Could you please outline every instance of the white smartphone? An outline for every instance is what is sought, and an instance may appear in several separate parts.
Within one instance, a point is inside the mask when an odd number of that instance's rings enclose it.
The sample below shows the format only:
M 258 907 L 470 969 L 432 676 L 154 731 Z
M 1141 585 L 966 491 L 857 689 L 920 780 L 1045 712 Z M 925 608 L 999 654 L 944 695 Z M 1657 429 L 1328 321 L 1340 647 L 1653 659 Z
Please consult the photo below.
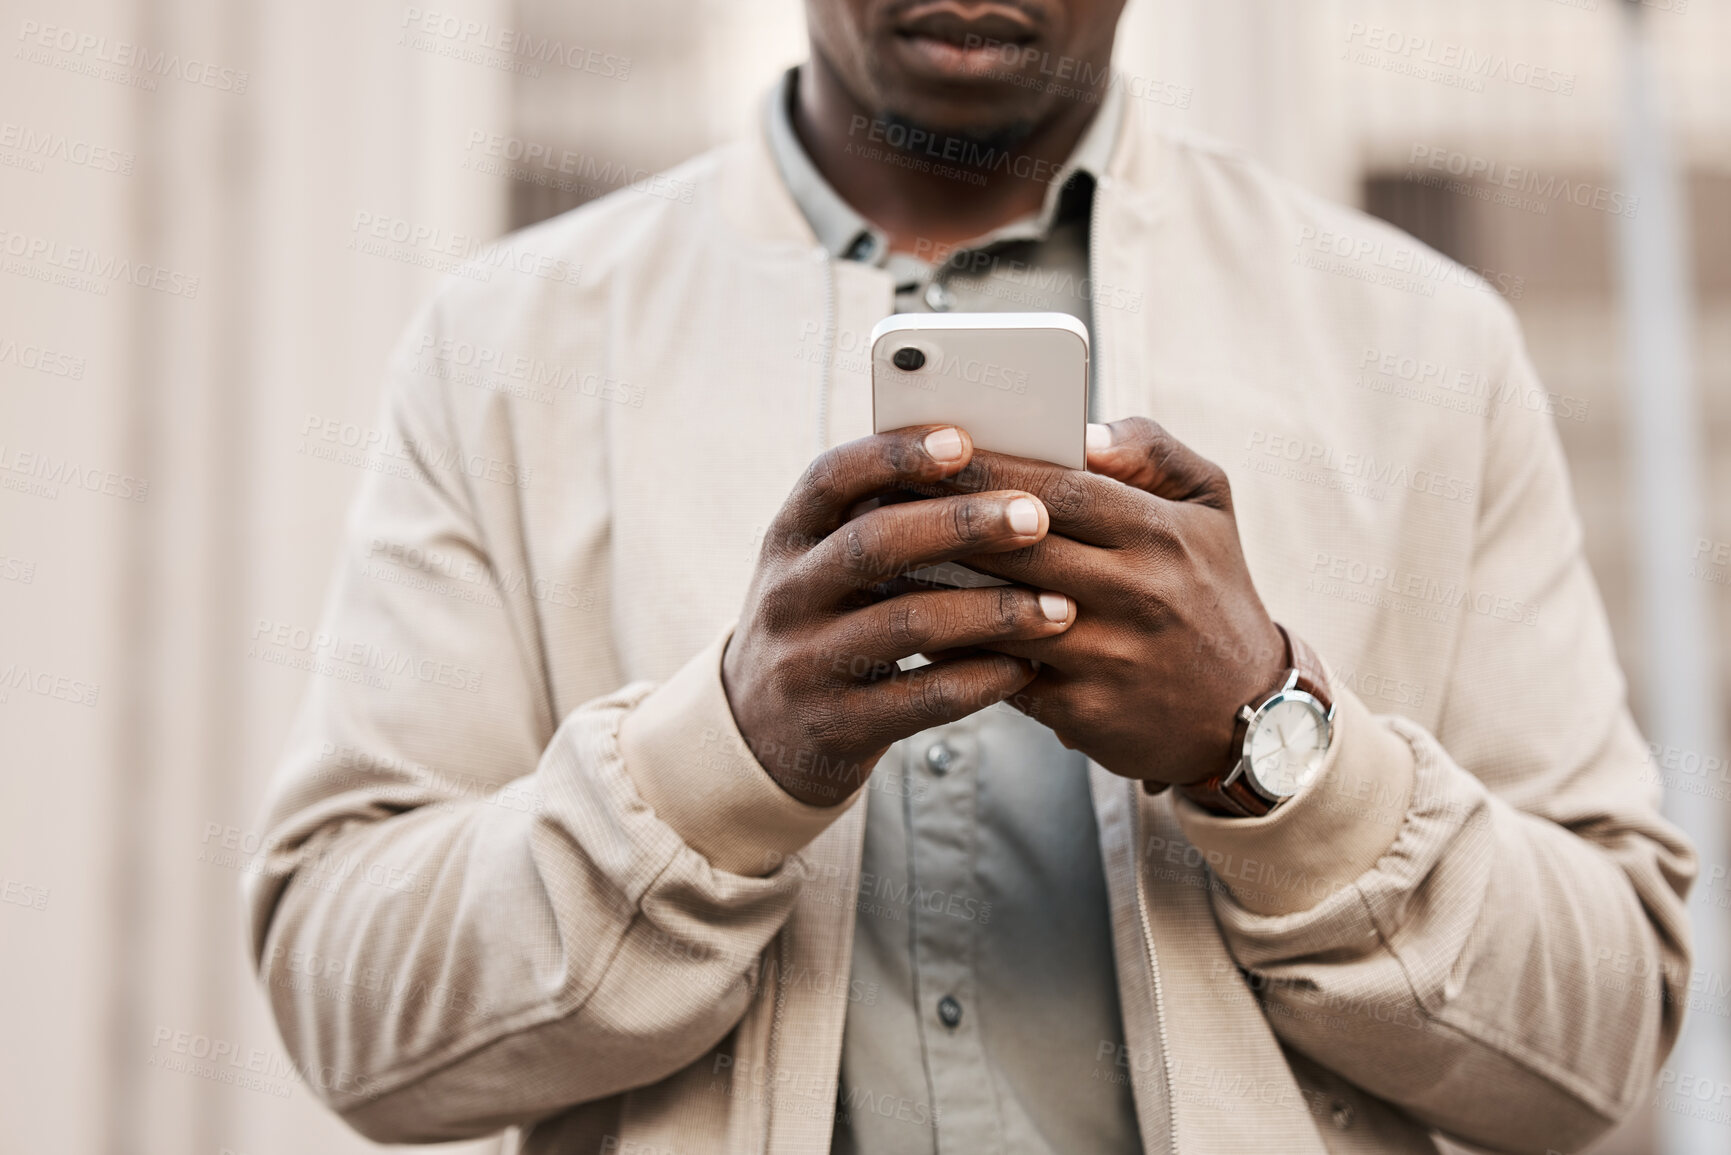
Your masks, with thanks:
M 871 335 L 874 432 L 933 423 L 955 424 L 967 430 L 977 448 L 1042 460 L 1070 468 L 1084 469 L 1090 342 L 1085 325 L 1067 313 L 895 314 L 878 323 Z
M 1084 469 L 1090 343 L 1085 325 L 1067 313 L 1011 313 L 895 314 L 878 323 L 871 335 L 874 433 L 925 424 L 954 424 L 968 431 L 976 448 L 1041 460 L 1073 469 Z M 938 584 L 967 588 L 1009 584 L 953 562 L 917 570 L 912 577 Z

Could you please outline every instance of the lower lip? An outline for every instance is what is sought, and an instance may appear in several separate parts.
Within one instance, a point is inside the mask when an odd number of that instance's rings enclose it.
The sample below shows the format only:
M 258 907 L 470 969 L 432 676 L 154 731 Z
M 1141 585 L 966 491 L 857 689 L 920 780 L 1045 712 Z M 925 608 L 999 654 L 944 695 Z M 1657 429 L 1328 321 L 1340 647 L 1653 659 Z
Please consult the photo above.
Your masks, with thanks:
M 1026 50 L 1026 46 L 994 41 L 977 47 L 964 47 L 947 41 L 925 36 L 897 36 L 897 42 L 918 66 L 933 73 L 956 77 L 983 79 L 1001 78 L 1018 70 L 1020 53 Z

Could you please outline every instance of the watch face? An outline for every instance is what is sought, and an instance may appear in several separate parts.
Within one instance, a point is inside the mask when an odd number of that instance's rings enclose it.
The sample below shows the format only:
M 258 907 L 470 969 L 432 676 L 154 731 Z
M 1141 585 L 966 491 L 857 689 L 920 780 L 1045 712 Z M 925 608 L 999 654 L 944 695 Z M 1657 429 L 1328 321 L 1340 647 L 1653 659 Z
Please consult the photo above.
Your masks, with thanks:
M 1329 743 L 1330 724 L 1318 706 L 1307 695 L 1284 697 L 1268 706 L 1260 714 L 1247 740 L 1247 751 L 1256 782 L 1268 793 L 1280 798 L 1295 794 L 1312 780 L 1322 767 Z

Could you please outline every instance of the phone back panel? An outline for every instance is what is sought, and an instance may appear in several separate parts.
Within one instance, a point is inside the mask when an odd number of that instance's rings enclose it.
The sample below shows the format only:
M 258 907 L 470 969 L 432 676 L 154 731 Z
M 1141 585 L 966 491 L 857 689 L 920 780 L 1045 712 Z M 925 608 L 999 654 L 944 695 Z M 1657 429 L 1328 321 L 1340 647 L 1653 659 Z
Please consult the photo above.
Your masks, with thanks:
M 937 423 L 955 424 L 967 430 L 978 448 L 1037 459 L 1072 468 L 1084 468 L 1089 356 L 1087 331 L 1078 320 L 1064 313 L 898 314 L 879 322 L 872 339 L 874 431 Z M 921 361 L 918 369 L 899 369 L 894 358 L 902 349 L 918 350 L 920 357 L 902 353 L 903 362 Z

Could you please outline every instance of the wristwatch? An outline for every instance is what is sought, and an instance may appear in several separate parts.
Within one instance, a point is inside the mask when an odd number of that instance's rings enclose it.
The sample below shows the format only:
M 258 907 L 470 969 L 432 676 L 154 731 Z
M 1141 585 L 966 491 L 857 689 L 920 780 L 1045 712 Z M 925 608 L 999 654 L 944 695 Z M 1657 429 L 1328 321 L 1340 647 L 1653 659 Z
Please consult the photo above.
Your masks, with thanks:
M 1333 736 L 1334 706 L 1321 662 L 1303 641 L 1276 624 L 1286 642 L 1287 669 L 1279 686 L 1259 704 L 1246 704 L 1239 711 L 1232 741 L 1233 761 L 1228 767 L 1204 780 L 1179 787 L 1180 793 L 1200 807 L 1218 814 L 1243 817 L 1259 817 L 1267 815 L 1306 786 L 1321 770 Z

